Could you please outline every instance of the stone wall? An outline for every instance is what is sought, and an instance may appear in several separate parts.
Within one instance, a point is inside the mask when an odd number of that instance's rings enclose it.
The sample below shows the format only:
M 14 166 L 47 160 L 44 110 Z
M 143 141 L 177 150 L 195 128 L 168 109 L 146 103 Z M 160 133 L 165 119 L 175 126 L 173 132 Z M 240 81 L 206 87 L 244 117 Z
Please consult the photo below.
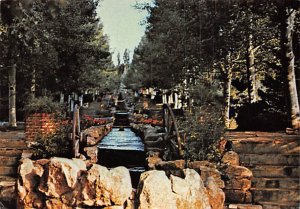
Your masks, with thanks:
M 168 178 L 164 171 L 160 171 L 154 170 L 146 172 L 141 175 L 140 181 L 137 192 L 137 209 L 181 209 L 185 208 L 210 209 L 223 209 L 225 197 L 224 193 L 218 186 L 213 177 L 208 178 L 206 181 L 203 181 L 199 174 L 194 169 L 184 169 L 183 172 L 184 176 L 182 178 L 172 175 Z
M 93 207 L 100 206 L 106 208 L 122 208 L 131 209 L 126 206 L 132 205 L 130 198 L 132 194 L 132 189 L 129 171 L 124 167 L 118 167 L 110 170 L 100 165 L 94 164 L 87 168 L 86 164 L 81 159 L 72 159 L 58 158 L 54 157 L 49 160 L 45 159 L 34 161 L 27 159 L 23 160 L 19 168 L 18 190 L 19 200 L 19 208 L 33 209 L 56 209 L 60 208 L 69 209 L 79 207 Z
M 209 209 L 223 209 L 225 197 L 224 192 L 219 188 L 218 184 L 212 176 L 203 180 L 195 170 L 191 169 L 184 169 L 182 178 L 173 175 L 167 176 L 164 171 L 155 170 L 144 172 L 141 176 L 137 191 L 135 192 L 132 187 L 129 171 L 124 167 L 117 167 L 109 170 L 105 167 L 95 164 L 87 166 L 84 161 L 77 159 L 53 158 L 49 159 L 43 159 L 35 161 L 28 159 L 23 159 L 19 168 L 18 187 L 18 200 L 19 208 L 30 209 L 54 209 L 91 208 L 118 209 L 179 209 L 186 208 Z
M 45 135 L 49 134 L 54 133 L 57 128 L 57 122 L 55 119 L 53 114 L 41 113 L 30 114 L 26 119 L 25 128 L 25 136 L 27 141 L 34 141 L 37 136 L 40 135 Z
M 239 158 L 238 154 L 232 151 L 229 151 L 224 154 L 222 161 L 223 163 L 220 169 L 221 169 L 224 175 L 225 182 L 225 186 L 224 191 L 226 195 L 226 202 L 231 203 L 252 203 L 252 195 L 250 191 L 253 175 L 252 171 L 247 168 L 243 166 L 240 166 Z
M 164 152 L 164 137 L 160 127 L 156 126 L 137 124 L 132 124 L 133 129 L 141 135 L 145 144 L 145 150 L 148 151 L 146 162 L 148 169 L 153 170 L 164 170 L 168 176 L 173 175 L 183 177 L 183 169 L 188 168 L 193 169 L 199 173 L 204 182 L 210 177 L 213 176 L 219 188 L 225 192 L 226 196 L 226 203 L 239 203 L 243 204 L 248 203 L 252 203 L 252 196 L 250 191 L 253 174 L 248 168 L 240 165 L 238 154 L 232 151 L 226 152 L 225 149 L 226 140 L 222 140 L 220 144 L 220 150 L 223 151 L 223 159 L 219 165 L 206 161 L 185 162 L 184 160 L 168 161 L 163 161 L 162 159 Z

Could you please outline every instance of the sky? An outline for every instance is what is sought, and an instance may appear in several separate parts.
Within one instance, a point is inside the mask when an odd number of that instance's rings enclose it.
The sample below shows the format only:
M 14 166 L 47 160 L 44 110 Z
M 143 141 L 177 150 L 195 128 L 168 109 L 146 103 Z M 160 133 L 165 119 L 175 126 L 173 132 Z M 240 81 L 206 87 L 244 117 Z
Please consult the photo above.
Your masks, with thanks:
M 114 64 L 117 64 L 117 55 L 119 51 L 120 53 L 121 62 L 123 62 L 123 54 L 126 48 L 130 51 L 131 59 L 135 48 L 139 43 L 145 31 L 145 25 L 139 25 L 145 19 L 147 15 L 147 11 L 142 11 L 136 10 L 133 6 L 137 3 L 145 2 L 149 2 L 152 0 L 102 0 L 97 11 L 100 16 L 100 19 L 103 24 L 104 33 L 108 35 L 110 48 L 113 53 L 113 60 Z

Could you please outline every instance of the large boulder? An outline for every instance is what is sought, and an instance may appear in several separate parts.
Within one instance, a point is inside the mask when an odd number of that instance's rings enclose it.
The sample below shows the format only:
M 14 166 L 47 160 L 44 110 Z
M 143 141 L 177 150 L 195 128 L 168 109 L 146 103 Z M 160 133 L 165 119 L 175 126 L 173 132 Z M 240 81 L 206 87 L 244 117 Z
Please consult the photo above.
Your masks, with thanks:
M 130 174 L 128 169 L 124 168 L 126 167 L 117 167 L 110 170 L 109 175 L 105 182 L 103 182 L 104 188 L 104 190 L 109 191 L 111 200 L 115 205 L 123 205 L 126 200 L 128 199 L 132 192 L 132 187 Z
M 44 193 L 48 196 L 57 198 L 61 197 L 61 195 L 71 191 L 75 188 L 76 183 L 78 182 L 78 178 L 83 170 L 87 169 L 83 167 L 79 165 L 78 166 L 78 162 L 70 159 L 54 157 L 53 159 L 52 157 L 47 167 L 47 172 L 44 172 L 44 174 L 41 182 L 39 186 L 39 190 Z
M 43 175 L 44 171 L 43 167 L 40 164 L 36 163 L 35 163 L 31 160 L 27 158 L 25 159 L 23 159 L 19 168 L 19 175 L 21 179 L 22 185 L 26 190 L 27 191 L 31 191 L 36 188 L 39 184 L 40 177 Z
M 210 209 L 211 208 L 209 202 L 209 201 L 206 189 L 202 180 L 200 176 L 195 170 L 191 169 L 185 169 L 184 172 L 185 176 L 184 180 L 188 183 L 190 190 L 190 194 L 189 192 L 190 197 L 188 198 L 190 201 L 190 208 L 206 209 Z
M 95 205 L 100 206 L 123 205 L 126 200 L 130 197 L 132 191 L 132 187 L 131 182 L 129 171 L 124 167 L 119 167 L 109 170 L 105 167 L 95 164 L 94 164 L 88 172 L 85 181 L 82 192 L 83 202 L 86 205 L 91 206 Z
M 220 189 L 217 183 L 213 177 L 208 177 L 205 183 L 205 184 L 208 194 L 209 200 L 210 206 L 211 204 L 212 209 L 223 209 L 224 207 L 225 198 L 225 194 L 222 189 Z
M 94 207 L 123 208 L 126 201 L 127 209 L 134 209 L 134 198 L 129 170 L 124 167 L 119 167 L 109 170 L 105 167 L 95 164 L 88 169 L 84 161 L 80 159 L 68 159 L 55 157 L 48 160 L 42 160 L 32 161 L 29 159 L 24 159 L 21 164 L 19 170 L 18 190 L 19 194 L 19 204 L 21 208 L 52 209 L 63 209 L 84 207 L 89 206 Z
M 146 172 L 141 175 L 140 182 L 138 188 L 138 208 L 141 209 L 177 209 L 188 208 L 207 209 L 211 208 L 208 196 L 208 193 L 200 176 L 195 170 L 189 169 L 183 170 L 185 177 L 181 178 L 173 175 L 171 175 L 169 180 L 164 171 L 159 171 L 155 170 Z
M 27 158 L 28 159 L 23 159 L 20 166 L 19 167 L 19 178 L 17 182 L 18 195 L 19 199 L 19 204 L 23 206 L 26 205 L 35 208 L 41 208 L 45 205 L 43 203 L 43 199 L 44 199 L 42 195 L 37 189 L 39 185 L 42 174 L 43 175 L 44 171 L 43 167 L 38 160 L 35 162 Z M 10 195 L 12 194 L 11 192 Z
M 144 173 L 142 173 L 138 187 L 137 196 L 138 194 L 138 209 L 173 209 L 177 208 L 176 206 L 176 202 L 171 187 L 171 182 L 166 176 L 164 171 L 160 171 L 154 170 L 153 171 L 149 171 Z

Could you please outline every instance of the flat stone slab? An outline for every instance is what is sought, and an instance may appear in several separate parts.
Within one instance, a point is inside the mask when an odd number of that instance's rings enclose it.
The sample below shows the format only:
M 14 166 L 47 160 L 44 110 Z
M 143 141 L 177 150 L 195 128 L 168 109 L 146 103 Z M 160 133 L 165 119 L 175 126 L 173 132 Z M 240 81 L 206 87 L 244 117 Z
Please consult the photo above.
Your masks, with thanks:
M 253 178 L 252 181 L 252 187 L 257 188 L 255 189 L 262 188 L 283 188 L 293 190 L 299 190 L 300 192 L 300 179 L 298 178 Z
M 300 202 L 300 200 L 299 191 L 297 190 L 284 189 L 264 188 L 260 188 L 258 189 L 251 189 L 251 190 L 253 197 L 254 202 L 260 203 L 261 202 L 291 202 L 296 201 Z
M 24 140 L 19 140 L 21 139 L 16 140 L 8 139 L 1 139 L 0 137 L 0 148 L 9 149 L 27 149 L 27 145 Z
M 0 156 L 0 166 L 18 166 L 18 164 L 20 157 L 6 156 Z
M 245 166 L 250 165 L 254 165 L 252 164 L 259 165 L 282 165 L 282 166 L 286 165 L 295 166 L 299 166 L 300 164 L 300 153 L 297 154 L 299 155 L 285 154 L 276 154 L 269 153 L 265 154 L 241 154 L 239 155 L 241 164 Z
M 8 166 L 0 166 L 0 174 L 2 175 L 13 176 L 17 174 L 17 169 L 16 167 Z
M 261 205 L 244 204 L 231 204 L 226 208 L 231 209 L 263 209 Z
M 255 166 L 248 166 L 248 167 L 253 173 L 254 177 L 277 178 L 300 178 L 300 167 L 296 166 L 283 166 L 265 165 L 257 165 Z
M 0 139 L 4 139 L 17 140 L 25 139 L 25 132 L 23 131 L 10 131 L 4 132 L 0 131 Z

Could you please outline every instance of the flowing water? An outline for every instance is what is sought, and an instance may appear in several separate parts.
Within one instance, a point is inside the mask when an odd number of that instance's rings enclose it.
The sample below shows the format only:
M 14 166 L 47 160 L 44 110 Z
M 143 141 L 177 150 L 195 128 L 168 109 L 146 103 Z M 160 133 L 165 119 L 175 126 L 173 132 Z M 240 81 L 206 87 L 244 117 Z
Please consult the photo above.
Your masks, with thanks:
M 124 128 L 124 130 L 119 130 L 122 128 L 113 128 L 111 132 L 99 143 L 98 148 L 102 150 L 106 149 L 115 150 L 127 150 L 140 151 L 144 151 L 144 145 L 140 137 L 135 134 L 131 129 L 132 128 Z
M 113 128 L 111 132 L 105 137 L 103 139 L 98 145 L 99 152 L 98 157 L 99 164 L 110 168 L 119 166 L 123 166 L 127 167 L 130 171 L 133 186 L 136 187 L 140 176 L 141 172 L 145 171 L 145 156 L 144 145 L 141 138 L 134 133 L 130 128 L 119 128 Z

